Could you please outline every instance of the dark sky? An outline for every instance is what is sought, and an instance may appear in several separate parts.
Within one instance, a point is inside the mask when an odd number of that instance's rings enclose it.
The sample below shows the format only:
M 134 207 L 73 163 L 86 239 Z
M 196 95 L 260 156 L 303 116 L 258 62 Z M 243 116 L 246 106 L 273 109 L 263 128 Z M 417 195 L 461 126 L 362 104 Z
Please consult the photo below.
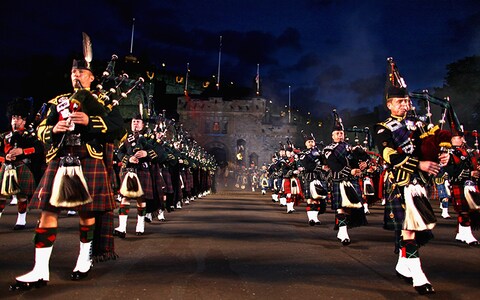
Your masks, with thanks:
M 145 57 L 158 66 L 164 62 L 169 70 L 183 74 L 189 62 L 192 76 L 209 78 L 217 72 L 219 36 L 223 36 L 221 70 L 222 84 L 251 85 L 259 63 L 263 94 L 280 105 L 288 103 L 288 86 L 291 85 L 292 104 L 315 114 L 327 104 L 340 108 L 371 108 L 382 103 L 382 97 L 387 57 L 393 56 L 411 91 L 442 86 L 446 71 L 446 65 L 467 56 L 478 55 L 480 48 L 480 0 L 385 0 L 373 1 L 271 0 L 157 1 L 85 0 L 78 1 L 4 1 L 0 12 L 2 60 L 0 64 L 2 85 L 1 96 L 4 103 L 14 96 L 27 96 L 35 94 L 31 90 L 32 80 L 45 86 L 50 84 L 44 78 L 63 77 L 63 73 L 44 75 L 50 70 L 38 69 L 39 60 L 48 60 L 51 55 L 56 62 L 64 62 L 75 53 L 81 53 L 82 31 L 89 34 L 93 43 L 94 61 L 107 62 L 113 53 L 123 56 L 129 53 L 132 24 L 132 18 L 136 18 L 133 51 L 136 56 Z M 51 97 L 66 91 L 60 90 L 47 96 Z M 70 66 L 67 62 L 64 69 L 69 70 Z

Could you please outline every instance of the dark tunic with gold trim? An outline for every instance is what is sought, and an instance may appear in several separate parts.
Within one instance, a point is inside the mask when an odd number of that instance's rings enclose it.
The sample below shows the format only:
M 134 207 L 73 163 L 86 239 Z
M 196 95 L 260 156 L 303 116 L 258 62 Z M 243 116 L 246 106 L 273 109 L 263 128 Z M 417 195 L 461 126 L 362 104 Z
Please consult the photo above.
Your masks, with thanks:
M 107 169 L 104 162 L 105 150 L 105 144 L 112 141 L 123 129 L 123 119 L 117 108 L 107 108 L 101 103 L 86 89 L 73 95 L 69 94 L 61 95 L 49 101 L 50 106 L 46 117 L 37 128 L 38 138 L 43 142 L 46 149 L 47 168 L 37 188 L 30 204 L 30 208 L 57 211 L 61 208 L 53 207 L 49 202 L 51 196 L 54 179 L 59 167 L 60 158 L 69 154 L 80 159 L 82 170 L 93 202 L 74 208 L 79 211 L 111 211 L 116 207 L 111 186 L 108 179 Z M 84 126 L 76 124 L 73 131 L 65 133 L 53 133 L 53 129 L 61 117 L 60 105 L 71 98 L 77 100 L 80 104 L 79 110 L 85 112 L 89 118 L 88 125 Z
M 386 199 L 384 222 L 384 228 L 392 230 L 402 230 L 402 226 L 405 219 L 405 212 L 403 194 L 403 188 L 409 184 L 414 179 L 420 181 L 419 164 L 419 155 L 420 148 L 418 144 L 420 138 L 417 130 L 408 129 L 405 118 L 392 116 L 383 122 L 376 124 L 375 129 L 375 140 L 380 154 L 388 165 L 388 177 L 385 189 Z

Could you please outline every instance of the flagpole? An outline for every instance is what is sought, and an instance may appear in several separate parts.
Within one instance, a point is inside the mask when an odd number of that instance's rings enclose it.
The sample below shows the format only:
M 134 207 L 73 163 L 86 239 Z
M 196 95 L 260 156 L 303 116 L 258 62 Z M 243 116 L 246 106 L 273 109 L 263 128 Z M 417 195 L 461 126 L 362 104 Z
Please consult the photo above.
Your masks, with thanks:
M 131 39 L 130 54 L 134 53 L 133 52 L 133 44 L 134 32 L 135 18 L 133 18 L 132 28 Z
M 259 64 L 257 64 L 257 68 L 256 83 L 256 95 L 258 96 L 260 93 L 260 89 L 259 91 L 260 85 L 259 69 Z
M 219 47 L 218 63 L 217 76 L 217 90 L 219 90 L 220 86 L 220 74 L 221 58 L 222 39 L 222 36 L 220 36 Z
M 190 69 L 189 68 L 189 63 L 187 63 L 187 69 L 185 78 L 187 79 L 185 79 L 184 94 L 187 95 L 188 95 L 188 82 Z
M 291 87 L 289 84 L 289 89 L 288 104 L 288 122 L 290 125 L 291 119 Z

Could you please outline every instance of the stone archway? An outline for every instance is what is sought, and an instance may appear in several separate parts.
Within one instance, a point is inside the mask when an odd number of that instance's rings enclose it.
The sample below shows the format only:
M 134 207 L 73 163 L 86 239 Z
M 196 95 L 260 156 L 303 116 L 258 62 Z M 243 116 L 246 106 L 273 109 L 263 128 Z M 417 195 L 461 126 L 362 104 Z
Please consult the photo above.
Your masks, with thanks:
M 215 142 L 206 145 L 205 148 L 208 153 L 214 156 L 216 161 L 219 166 L 223 166 L 228 164 L 228 153 L 227 149 L 223 143 Z

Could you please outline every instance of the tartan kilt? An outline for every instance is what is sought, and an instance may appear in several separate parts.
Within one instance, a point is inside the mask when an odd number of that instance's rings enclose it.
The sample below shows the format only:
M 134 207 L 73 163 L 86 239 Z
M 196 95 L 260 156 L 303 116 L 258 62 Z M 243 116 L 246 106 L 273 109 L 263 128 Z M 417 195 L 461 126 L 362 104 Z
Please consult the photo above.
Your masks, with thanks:
M 164 183 L 165 181 L 165 193 L 171 194 L 174 192 L 173 187 L 172 181 L 171 174 L 168 169 L 169 168 L 162 168 L 161 172 L 162 172 Z
M 452 184 L 451 187 L 451 193 L 453 200 L 453 204 L 454 210 L 458 213 L 465 212 L 469 212 L 470 209 L 467 200 L 465 199 L 464 190 L 464 185 Z
M 190 170 L 186 170 L 185 173 L 186 177 L 185 184 L 185 188 L 187 191 L 191 191 L 193 188 L 193 176 Z
M 403 230 L 403 223 L 405 219 L 405 210 L 403 201 L 403 187 L 398 187 L 388 192 L 387 191 L 391 189 L 386 189 L 386 201 L 385 205 L 384 214 L 384 223 L 383 228 L 389 230 Z
M 142 197 L 140 198 L 147 199 L 153 199 L 153 188 L 151 176 L 150 171 L 148 168 L 136 168 L 136 173 L 144 193 Z M 128 173 L 125 168 L 122 168 L 120 176 L 122 184 L 127 173 Z
M 89 156 L 81 160 L 81 166 L 88 188 L 90 194 L 93 200 L 93 202 L 74 208 L 65 208 L 63 209 L 75 210 L 84 212 L 93 211 L 107 211 L 115 209 L 115 203 L 111 186 L 108 182 L 108 178 L 107 169 L 102 159 L 95 159 Z M 62 208 L 52 206 L 49 202 L 51 195 L 55 176 L 59 167 L 60 158 L 58 158 L 48 163 L 46 170 L 29 204 L 29 208 L 34 209 L 41 209 L 51 211 L 57 211 Z
M 331 206 L 332 210 L 335 210 L 343 208 L 342 205 L 342 199 L 340 189 L 340 185 L 341 181 L 333 181 L 332 197 Z M 362 195 L 360 187 L 358 180 L 350 180 L 352 181 L 347 181 L 351 183 L 358 195 Z
M 36 186 L 36 182 L 35 181 L 34 176 L 29 167 L 26 164 L 22 163 L 15 166 L 17 174 L 17 179 L 20 189 L 19 196 L 30 196 L 34 194 Z M 2 164 L 0 171 L 0 185 L 3 180 L 6 165 Z

